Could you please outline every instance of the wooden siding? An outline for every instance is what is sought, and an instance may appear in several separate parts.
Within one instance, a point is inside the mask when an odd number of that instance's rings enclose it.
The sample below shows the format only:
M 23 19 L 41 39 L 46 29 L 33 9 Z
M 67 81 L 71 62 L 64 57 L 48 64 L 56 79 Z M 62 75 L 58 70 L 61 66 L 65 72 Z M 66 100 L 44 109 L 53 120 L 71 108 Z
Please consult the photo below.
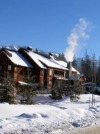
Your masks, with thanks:
M 2 70 L 0 72 L 0 76 L 3 77 L 6 73 L 10 73 L 8 74 L 12 76 L 10 77 L 13 77 L 14 72 L 13 68 L 14 70 L 14 65 L 12 63 L 3 52 L 2 54 L 1 52 L 0 57 L 0 66 L 2 66 Z M 7 66 L 10 66 L 11 64 L 11 70 L 7 68 L 9 67 Z
M 68 70 L 64 70 L 55 68 L 47 67 L 47 69 L 43 69 L 38 66 L 31 58 L 27 53 L 25 53 L 23 49 L 20 49 L 19 51 L 31 64 L 32 65 L 33 65 L 32 71 L 34 76 L 35 76 L 35 81 L 33 82 L 38 82 L 40 87 L 46 87 L 48 89 L 52 88 L 53 84 L 52 85 L 52 81 L 54 77 L 59 78 L 68 78 L 69 74 L 69 71 Z M 3 76 L 4 74 L 4 72 L 9 72 L 9 73 L 14 80 L 15 83 L 19 82 L 17 81 L 22 81 L 23 79 L 23 68 L 24 70 L 26 69 L 27 71 L 27 67 L 18 66 L 12 63 L 7 56 L 3 53 L 1 53 L 0 56 L 0 65 L 2 65 L 2 71 L 0 71 L 0 76 Z M 11 65 L 11 70 L 8 70 L 8 65 Z M 71 72 L 74 74 L 77 72 Z
M 12 63 L 7 56 L 3 53 L 1 53 L 0 56 L 0 66 L 2 66 L 2 71 L 0 71 L 0 77 L 4 77 L 5 74 L 9 74 L 9 78 L 10 76 L 14 81 L 16 84 L 18 81 L 22 81 L 23 79 L 23 68 L 27 68 L 26 67 L 18 66 Z M 8 69 L 8 66 L 11 65 L 11 70 Z
M 35 60 L 31 59 L 31 57 L 22 49 L 19 50 L 19 51 L 33 66 L 33 72 L 35 76 L 35 82 L 39 82 L 39 86 L 42 88 L 43 87 L 45 87 L 49 89 L 52 88 L 53 84 L 52 86 L 52 81 L 53 77 L 60 77 L 65 78 L 66 76 L 66 71 L 58 69 L 47 67 L 47 69 L 43 69 L 38 66 L 34 61 Z M 61 71 L 65 74 L 63 76 L 58 74 L 56 75 L 54 74 L 55 70 Z
M 19 52 L 29 61 L 32 66 L 33 64 L 33 69 L 32 67 L 33 71 L 33 75 L 35 76 L 35 82 L 38 82 L 40 87 L 43 87 L 44 85 L 44 76 L 43 71 L 45 71 L 45 70 L 39 67 L 30 56 L 26 53 L 25 53 L 23 49 L 20 49 Z
M 53 78 L 63 78 L 61 79 L 66 78 L 66 72 L 67 71 L 58 69 L 52 68 L 48 68 L 47 71 L 47 77 L 46 75 L 47 79 L 47 88 L 50 89 L 52 88 L 53 84 Z M 58 71 L 58 74 L 55 74 L 55 71 Z M 63 75 L 60 74 L 60 72 L 63 72 Z

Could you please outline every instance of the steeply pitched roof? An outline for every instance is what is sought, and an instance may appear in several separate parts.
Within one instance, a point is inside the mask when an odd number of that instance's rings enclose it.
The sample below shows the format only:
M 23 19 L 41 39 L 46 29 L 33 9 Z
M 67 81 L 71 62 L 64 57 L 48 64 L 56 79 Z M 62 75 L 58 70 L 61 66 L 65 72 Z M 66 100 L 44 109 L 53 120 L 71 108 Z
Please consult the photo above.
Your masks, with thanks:
M 72 71 L 75 72 L 77 72 L 77 74 L 81 74 L 73 67 L 72 66 Z
M 12 46 L 8 47 L 2 47 L 0 48 L 0 52 L 5 51 L 7 56 L 8 56 L 8 57 L 14 64 L 22 66 L 31 67 L 32 67 L 32 66 L 20 52 L 19 50 L 22 49 L 26 54 L 27 52 L 27 54 L 40 68 L 47 69 L 47 67 L 58 68 L 58 69 L 69 70 L 68 68 L 68 64 L 65 59 L 63 54 L 54 53 L 50 52 L 45 52 L 40 50 L 34 49 L 31 47 L 21 47 Z M 79 73 L 76 69 L 72 67 L 72 71 Z
M 50 58 L 47 58 L 32 51 L 25 51 L 32 59 L 33 60 L 37 63 L 35 64 L 39 64 L 37 65 L 41 67 L 41 68 L 45 68 L 45 66 L 55 68 L 66 70 L 69 70 L 67 68 L 62 66 L 59 64 L 55 62 Z
M 17 51 L 13 51 L 8 50 L 4 51 L 1 52 L 4 52 L 6 55 L 11 61 L 13 63 L 16 65 L 18 65 L 26 67 L 32 67 L 32 65 L 25 59 L 26 58 L 22 56 L 24 55 L 22 55 Z
M 25 51 L 31 58 L 40 68 L 45 69 L 46 69 L 46 66 L 42 64 L 40 60 L 39 60 L 37 56 L 38 54 L 35 53 L 31 51 Z
M 57 60 L 53 57 L 51 55 L 51 57 L 54 63 L 55 62 L 57 64 L 58 64 L 63 67 L 67 68 L 67 62 L 66 62 L 62 60 Z

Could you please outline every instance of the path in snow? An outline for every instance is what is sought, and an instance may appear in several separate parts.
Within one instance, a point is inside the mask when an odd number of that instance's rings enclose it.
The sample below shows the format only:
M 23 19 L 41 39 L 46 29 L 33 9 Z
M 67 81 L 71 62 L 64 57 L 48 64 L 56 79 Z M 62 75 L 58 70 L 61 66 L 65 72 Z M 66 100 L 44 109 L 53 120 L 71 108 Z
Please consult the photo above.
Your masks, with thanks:
M 81 129 L 73 130 L 73 131 L 67 133 L 66 134 L 100 134 L 100 126 L 92 126 L 92 127 L 87 127 L 87 128 L 80 128 Z M 65 134 L 65 133 L 64 134 Z

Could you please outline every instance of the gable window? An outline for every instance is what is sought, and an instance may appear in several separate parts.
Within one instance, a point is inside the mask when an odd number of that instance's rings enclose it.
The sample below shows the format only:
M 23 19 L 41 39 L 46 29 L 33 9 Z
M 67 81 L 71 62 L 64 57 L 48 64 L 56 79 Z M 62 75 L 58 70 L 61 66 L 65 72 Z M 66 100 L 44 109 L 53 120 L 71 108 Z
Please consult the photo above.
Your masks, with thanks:
M 8 65 L 8 69 L 10 72 L 11 68 L 11 65 Z

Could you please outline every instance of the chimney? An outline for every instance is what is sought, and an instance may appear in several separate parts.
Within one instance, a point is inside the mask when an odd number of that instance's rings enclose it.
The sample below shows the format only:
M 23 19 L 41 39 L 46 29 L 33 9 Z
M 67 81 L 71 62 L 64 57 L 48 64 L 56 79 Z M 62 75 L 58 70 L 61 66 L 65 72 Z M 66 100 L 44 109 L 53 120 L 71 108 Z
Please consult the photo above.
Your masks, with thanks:
M 69 79 L 72 74 L 72 62 L 69 62 L 68 64 L 69 74 Z

